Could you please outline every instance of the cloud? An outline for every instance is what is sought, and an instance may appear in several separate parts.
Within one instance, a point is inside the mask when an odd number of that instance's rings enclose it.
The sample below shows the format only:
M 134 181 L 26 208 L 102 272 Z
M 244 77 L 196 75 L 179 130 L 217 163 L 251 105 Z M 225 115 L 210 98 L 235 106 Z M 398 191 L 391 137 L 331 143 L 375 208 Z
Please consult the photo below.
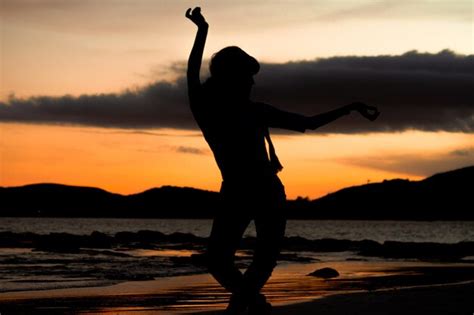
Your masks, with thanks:
M 470 147 L 468 148 L 464 148 L 455 150 L 449 153 L 452 155 L 462 157 L 473 157 L 473 160 L 474 158 L 474 147 Z M 474 160 L 473 161 L 474 164 Z
M 179 134 L 168 132 L 157 132 L 145 130 L 119 130 L 115 131 L 99 130 L 83 129 L 85 130 L 81 130 L 81 132 L 89 133 L 102 134 L 123 134 L 121 135 L 130 134 L 135 134 L 151 136 L 160 137 L 202 137 L 202 134 L 200 132 L 178 133 Z
M 325 14 L 318 16 L 317 21 L 338 22 L 343 20 L 356 19 L 364 20 L 371 19 L 398 19 L 396 20 L 423 19 L 450 20 L 465 22 L 472 22 L 471 4 L 471 0 L 447 1 L 433 1 L 419 0 L 415 1 L 411 0 L 383 0 L 381 1 L 371 1 L 363 2 L 357 1 L 352 4 L 349 2 L 344 2 L 343 6 Z
M 354 157 L 338 159 L 340 163 L 356 166 L 403 174 L 427 177 L 437 173 L 474 165 L 474 148 L 459 148 L 459 149 L 446 153 L 419 155 L 421 154 L 408 154 L 392 155 L 376 156 Z
M 378 106 L 382 113 L 378 121 L 371 124 L 356 116 L 322 128 L 321 132 L 340 132 L 344 133 L 376 131 L 401 131 L 411 129 L 430 131 L 439 130 L 469 132 L 474 131 L 474 55 L 457 55 L 447 49 L 436 54 L 422 53 L 411 51 L 399 56 L 351 57 L 339 57 L 282 64 L 263 65 L 261 76 L 257 79 L 256 94 L 257 98 L 279 105 L 286 109 L 311 115 L 319 111 L 324 111 L 357 100 Z
M 369 21 L 375 19 L 414 20 L 426 19 L 459 21 L 472 23 L 471 0 L 441 1 L 419 0 L 374 0 L 332 1 L 327 0 L 311 1 L 303 0 L 287 2 L 259 1 L 235 1 L 207 0 L 204 10 L 207 17 L 222 29 L 229 28 L 233 33 L 235 25 L 240 25 L 239 30 L 253 31 L 255 27 L 268 28 L 320 22 L 339 22 L 349 20 L 360 20 Z M 195 3 L 171 0 L 150 1 L 146 0 L 29 0 L 2 0 L 2 19 L 40 29 L 52 30 L 56 32 L 111 35 L 116 34 L 134 36 L 139 33 L 153 33 L 160 28 L 168 29 L 171 23 L 178 27 L 186 8 Z
M 191 154 L 202 155 L 206 155 L 208 152 L 208 150 L 204 149 L 197 148 L 193 147 L 185 146 L 180 146 L 176 148 L 176 152 L 181 153 Z
M 173 83 L 167 82 L 159 82 L 140 88 L 119 93 L 83 95 L 76 97 L 68 95 L 60 97 L 40 96 L 26 99 L 10 98 L 7 103 L 0 103 L 0 121 L 32 122 L 37 123 L 83 125 L 91 126 L 127 128 L 131 129 L 158 128 L 197 129 L 187 104 L 186 87 L 182 77 Z
M 285 110 L 311 115 L 326 111 L 356 101 L 361 101 L 378 106 L 382 114 L 376 122 L 371 123 L 355 114 L 317 130 L 321 133 L 347 133 L 408 130 L 474 132 L 474 55 L 459 55 L 447 50 L 434 54 L 411 51 L 398 56 L 339 57 L 275 64 L 263 63 L 259 74 L 255 78 L 254 99 L 266 102 Z M 175 82 L 157 82 L 144 87 L 119 93 L 56 97 L 42 96 L 21 99 L 12 97 L 6 102 L 0 104 L 0 122 L 20 122 L 58 124 L 69 124 L 136 129 L 157 128 L 168 128 L 196 130 L 197 126 L 187 104 L 185 73 L 179 73 Z M 180 67 L 176 67 L 177 72 L 185 71 Z

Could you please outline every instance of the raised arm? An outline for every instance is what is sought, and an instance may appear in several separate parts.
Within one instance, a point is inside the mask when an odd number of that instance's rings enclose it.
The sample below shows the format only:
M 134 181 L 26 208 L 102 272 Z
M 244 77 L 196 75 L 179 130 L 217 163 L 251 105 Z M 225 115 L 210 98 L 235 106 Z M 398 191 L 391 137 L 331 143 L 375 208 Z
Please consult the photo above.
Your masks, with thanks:
M 204 49 L 208 31 L 208 24 L 205 19 L 202 15 L 199 7 L 195 7 L 192 11 L 190 7 L 186 12 L 186 17 L 192 21 L 193 23 L 197 25 L 198 29 L 193 46 L 188 61 L 187 75 L 188 93 L 191 103 L 197 95 L 200 88 L 200 71 Z

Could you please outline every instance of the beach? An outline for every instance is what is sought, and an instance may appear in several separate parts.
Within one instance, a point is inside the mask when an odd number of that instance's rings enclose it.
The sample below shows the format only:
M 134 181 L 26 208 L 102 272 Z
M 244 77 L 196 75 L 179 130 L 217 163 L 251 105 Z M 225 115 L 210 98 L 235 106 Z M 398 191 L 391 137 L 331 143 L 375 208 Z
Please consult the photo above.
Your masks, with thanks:
M 219 314 L 227 305 L 229 294 L 207 273 L 205 252 L 210 225 L 210 220 L 80 219 L 4 218 L 0 230 L 0 314 L 94 314 L 98 313 L 121 314 Z M 396 313 L 448 313 L 459 314 L 473 307 L 469 296 L 473 296 L 474 260 L 473 223 L 449 221 L 437 222 L 361 221 L 289 221 L 287 236 L 284 240 L 279 262 L 270 279 L 262 291 L 274 307 L 274 314 L 365 314 L 371 311 L 375 314 Z M 237 252 L 236 264 L 242 271 L 251 263 L 255 237 L 251 227 Z M 308 275 L 322 268 L 334 268 L 339 275 L 332 278 L 322 278 Z
M 473 308 L 474 284 L 474 263 L 407 262 L 393 261 L 368 262 L 364 261 L 347 261 L 345 262 L 298 264 L 293 263 L 277 267 L 273 276 L 263 291 L 274 307 L 274 314 L 447 314 L 471 314 Z M 108 286 L 0 293 L 0 314 L 66 314 L 70 313 L 93 314 L 99 313 L 122 314 L 221 314 L 229 295 L 207 274 L 163 278 L 145 281 L 130 281 Z M 337 270 L 341 276 L 331 279 L 324 279 L 306 276 L 315 269 L 329 266 Z
M 437 314 L 474 315 L 474 220 L 472 183 L 474 178 L 474 105 L 473 0 L 351 1 L 249 1 L 97 0 L 0 0 L 0 289 L 0 315 L 122 314 L 127 315 L 217 315 L 242 308 L 246 315 L 374 315 Z

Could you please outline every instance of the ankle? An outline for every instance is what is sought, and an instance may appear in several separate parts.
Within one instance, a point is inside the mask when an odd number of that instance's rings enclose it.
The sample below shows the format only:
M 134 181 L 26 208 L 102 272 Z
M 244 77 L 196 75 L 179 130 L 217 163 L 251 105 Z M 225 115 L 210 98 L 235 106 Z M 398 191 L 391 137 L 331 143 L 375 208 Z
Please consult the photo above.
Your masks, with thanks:
M 249 302 L 249 300 L 247 296 L 237 293 L 233 293 L 230 298 L 229 301 L 228 305 L 226 309 L 226 314 L 230 314 L 235 315 L 244 313 L 247 309 Z

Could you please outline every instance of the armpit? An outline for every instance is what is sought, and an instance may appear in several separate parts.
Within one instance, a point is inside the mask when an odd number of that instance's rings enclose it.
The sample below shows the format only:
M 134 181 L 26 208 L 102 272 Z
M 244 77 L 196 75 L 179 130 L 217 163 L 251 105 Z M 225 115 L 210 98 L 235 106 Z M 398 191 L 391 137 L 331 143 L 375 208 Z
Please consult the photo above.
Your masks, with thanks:
M 274 128 L 278 128 L 296 131 L 303 132 L 308 128 L 308 117 L 300 114 L 281 110 L 271 105 L 263 103 L 256 103 L 261 106 L 263 118 L 268 126 Z

